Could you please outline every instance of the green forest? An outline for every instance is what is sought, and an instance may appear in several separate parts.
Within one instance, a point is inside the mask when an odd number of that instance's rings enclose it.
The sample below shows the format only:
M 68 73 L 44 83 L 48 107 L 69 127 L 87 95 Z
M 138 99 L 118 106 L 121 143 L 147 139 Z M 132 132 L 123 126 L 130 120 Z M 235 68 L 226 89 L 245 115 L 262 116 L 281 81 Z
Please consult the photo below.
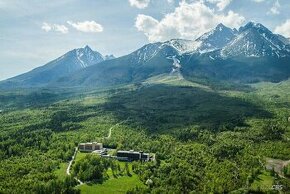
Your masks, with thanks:
M 232 85 L 228 87 L 222 87 L 213 83 L 209 84 L 193 81 L 156 80 L 147 82 L 106 89 L 73 89 L 60 90 L 46 89 L 0 92 L 0 193 L 6 194 L 33 193 L 49 194 L 54 193 L 126 193 L 130 194 L 139 193 L 284 193 L 290 193 L 290 118 L 290 82 L 253 84 L 247 85 Z M 137 150 L 156 154 L 156 161 L 148 162 L 120 162 L 88 153 L 77 153 L 77 157 L 72 166 L 71 175 L 66 175 L 66 168 L 74 153 L 76 146 L 81 142 L 91 142 L 93 141 L 102 142 L 104 146 L 112 149 Z M 106 183 L 110 188 L 120 187 L 118 191 L 103 190 Z M 106 138 L 109 128 L 115 125 L 110 138 Z M 80 185 L 76 178 L 85 183 Z M 283 165 L 278 168 L 278 161 Z

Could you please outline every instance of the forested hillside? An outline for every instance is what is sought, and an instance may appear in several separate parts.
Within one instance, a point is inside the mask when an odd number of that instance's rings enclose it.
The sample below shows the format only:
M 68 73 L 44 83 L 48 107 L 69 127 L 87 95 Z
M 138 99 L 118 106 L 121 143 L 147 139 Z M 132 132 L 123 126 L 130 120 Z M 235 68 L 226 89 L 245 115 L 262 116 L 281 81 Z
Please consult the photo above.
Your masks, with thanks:
M 174 193 L 178 190 L 182 193 L 222 193 L 233 192 L 237 193 L 270 192 L 279 192 L 272 189 L 272 185 L 282 185 L 283 191 L 289 192 L 290 186 L 289 179 L 280 177 L 280 173 L 266 169 L 267 158 L 279 159 L 286 161 L 290 159 L 289 128 L 289 81 L 278 84 L 263 83 L 254 85 L 243 86 L 240 90 L 220 89 L 183 80 L 157 77 L 155 80 L 119 88 L 100 91 L 80 92 L 64 91 L 56 96 L 50 91 L 45 95 L 38 95 L 38 100 L 34 101 L 34 95 L 28 91 L 24 94 L 2 93 L 0 97 L 6 100 L 1 104 L 0 123 L 1 142 L 0 163 L 0 191 L 4 193 L 77 193 L 84 190 L 72 177 L 65 175 L 65 166 L 72 157 L 76 145 L 81 142 L 96 141 L 103 142 L 105 146 L 113 148 L 141 150 L 152 153 L 156 153 L 156 162 L 143 163 L 139 162 L 133 162 L 130 172 L 136 174 L 144 186 L 129 189 L 128 193 Z M 125 120 L 127 120 L 113 129 L 111 139 L 104 139 L 110 127 Z M 21 99 L 32 102 L 24 106 L 20 106 Z M 103 182 L 94 184 L 106 184 L 106 178 Z M 104 168 L 109 168 L 104 160 Z M 102 187 L 91 187 L 97 189 Z

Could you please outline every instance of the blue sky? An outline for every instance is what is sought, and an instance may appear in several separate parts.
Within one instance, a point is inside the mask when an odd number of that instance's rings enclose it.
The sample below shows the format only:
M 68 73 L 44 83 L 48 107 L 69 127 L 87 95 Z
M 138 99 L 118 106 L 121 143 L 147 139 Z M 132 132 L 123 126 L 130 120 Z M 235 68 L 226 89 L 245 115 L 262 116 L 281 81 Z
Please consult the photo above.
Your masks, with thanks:
M 49 0 L 0 0 L 0 80 L 8 78 L 30 70 L 38 66 L 42 65 L 72 49 L 88 45 L 103 54 L 112 54 L 119 56 L 129 53 L 150 42 L 161 41 L 173 38 L 180 38 L 193 39 L 212 28 L 221 22 L 230 27 L 238 27 L 249 21 L 259 22 L 275 32 L 290 38 L 290 0 L 173 0 Z

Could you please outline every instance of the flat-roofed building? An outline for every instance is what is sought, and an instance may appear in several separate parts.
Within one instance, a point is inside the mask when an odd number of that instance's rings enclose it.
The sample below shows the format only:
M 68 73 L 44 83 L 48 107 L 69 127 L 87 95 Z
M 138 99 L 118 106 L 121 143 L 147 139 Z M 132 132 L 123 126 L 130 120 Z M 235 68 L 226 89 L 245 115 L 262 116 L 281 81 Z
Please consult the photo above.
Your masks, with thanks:
M 117 151 L 117 159 L 123 161 L 139 161 L 137 160 L 145 161 L 149 161 L 149 155 L 150 154 L 141 152 L 133 151 L 134 150 L 126 151 L 121 150 Z
M 142 153 L 141 156 L 141 160 L 144 161 L 149 161 L 150 159 L 149 153 Z
M 85 143 L 81 143 L 78 145 L 78 149 L 81 151 L 90 152 L 97 150 L 101 150 L 103 149 L 103 145 L 102 143 L 92 142 L 89 142 Z

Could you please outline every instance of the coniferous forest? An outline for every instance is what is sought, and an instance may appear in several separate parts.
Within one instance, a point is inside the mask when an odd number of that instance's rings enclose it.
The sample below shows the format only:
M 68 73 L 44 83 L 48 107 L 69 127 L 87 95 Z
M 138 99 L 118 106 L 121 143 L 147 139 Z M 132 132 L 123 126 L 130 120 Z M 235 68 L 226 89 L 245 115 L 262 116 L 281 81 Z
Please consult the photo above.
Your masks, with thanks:
M 275 84 L 260 84 L 252 85 L 250 91 L 218 90 L 189 82 L 173 80 L 166 84 L 137 84 L 113 89 L 84 92 L 80 95 L 78 91 L 69 90 L 57 93 L 53 91 L 28 91 L 24 93 L 1 93 L 1 105 L 3 109 L 0 116 L 1 136 L 0 188 L 2 193 L 80 193 L 84 188 L 73 178 L 75 177 L 88 184 L 101 185 L 113 179 L 126 181 L 135 180 L 139 183 L 127 189 L 126 193 L 191 193 L 234 193 L 289 192 L 289 164 L 277 170 L 277 164 L 269 159 L 288 161 L 290 156 L 289 141 L 289 133 L 288 82 L 279 85 Z M 156 162 L 140 162 L 126 163 L 100 157 L 96 155 L 87 153 L 78 153 L 73 165 L 71 176 L 66 175 L 66 167 L 71 158 L 79 142 L 101 141 L 105 147 L 120 150 L 140 150 L 156 154 Z M 126 121 L 114 127 L 110 138 L 105 138 L 110 127 L 122 121 Z M 280 190 L 272 189 L 273 185 L 282 185 Z M 36 95 L 38 100 L 34 100 Z

